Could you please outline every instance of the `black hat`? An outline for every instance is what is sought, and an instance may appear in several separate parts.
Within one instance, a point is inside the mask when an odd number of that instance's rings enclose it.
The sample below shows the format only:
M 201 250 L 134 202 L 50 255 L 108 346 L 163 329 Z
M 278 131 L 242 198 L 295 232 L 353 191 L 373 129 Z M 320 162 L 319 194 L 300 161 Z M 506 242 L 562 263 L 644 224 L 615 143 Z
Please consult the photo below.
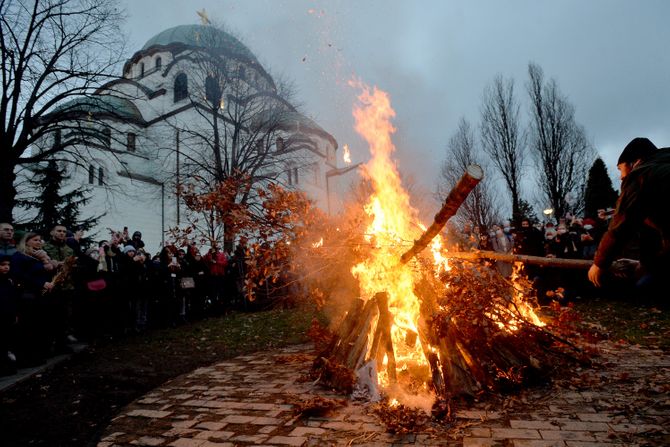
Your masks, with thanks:
M 632 163 L 640 159 L 644 159 L 653 154 L 658 148 L 647 138 L 638 137 L 629 142 L 622 152 L 617 162 L 617 165 L 623 163 Z

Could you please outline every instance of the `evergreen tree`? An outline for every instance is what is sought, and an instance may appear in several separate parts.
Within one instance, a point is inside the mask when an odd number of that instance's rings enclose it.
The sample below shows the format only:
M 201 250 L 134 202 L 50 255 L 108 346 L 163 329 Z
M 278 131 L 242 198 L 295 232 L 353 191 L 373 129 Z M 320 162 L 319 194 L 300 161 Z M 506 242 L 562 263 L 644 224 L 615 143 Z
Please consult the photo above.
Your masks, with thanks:
M 56 225 L 64 225 L 68 230 L 73 231 L 81 230 L 85 232 L 95 226 L 101 216 L 91 217 L 80 219 L 80 208 L 89 202 L 88 189 L 82 187 L 63 193 L 62 188 L 63 182 L 69 179 L 65 172 L 65 168 L 59 167 L 56 161 L 52 159 L 45 165 L 39 165 L 33 172 L 33 177 L 28 181 L 36 195 L 23 199 L 19 202 L 22 206 L 36 210 L 37 214 L 32 220 L 19 225 L 21 228 L 40 232 L 45 235 Z
M 585 217 L 596 217 L 598 209 L 604 209 L 614 207 L 618 198 L 618 194 L 613 188 L 611 179 L 608 173 L 606 166 L 601 158 L 597 158 L 593 164 L 589 171 L 586 188 L 584 196 L 585 206 Z
M 519 214 L 514 216 L 513 219 L 515 225 L 520 226 L 520 223 L 524 218 L 530 220 L 528 221 L 534 224 L 539 222 L 537 215 L 533 207 L 530 203 L 525 200 L 521 199 L 519 202 Z

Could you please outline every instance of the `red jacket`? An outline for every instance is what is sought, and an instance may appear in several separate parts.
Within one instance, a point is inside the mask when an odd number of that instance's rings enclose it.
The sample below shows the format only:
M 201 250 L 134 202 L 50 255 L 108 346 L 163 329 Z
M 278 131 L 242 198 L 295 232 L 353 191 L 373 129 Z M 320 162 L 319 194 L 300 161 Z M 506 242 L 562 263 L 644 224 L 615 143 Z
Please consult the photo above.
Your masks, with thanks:
M 228 263 L 228 259 L 227 255 L 223 252 L 217 252 L 213 255 L 209 251 L 204 257 L 205 261 L 209 267 L 210 274 L 214 276 L 225 276 L 226 270 Z

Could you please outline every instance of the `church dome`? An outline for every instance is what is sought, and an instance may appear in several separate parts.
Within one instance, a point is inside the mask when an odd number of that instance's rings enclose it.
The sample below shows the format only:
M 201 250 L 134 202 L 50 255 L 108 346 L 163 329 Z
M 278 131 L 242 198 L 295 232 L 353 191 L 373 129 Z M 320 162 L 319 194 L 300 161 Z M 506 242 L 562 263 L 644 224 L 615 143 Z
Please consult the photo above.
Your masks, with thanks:
M 217 48 L 233 54 L 247 58 L 257 63 L 256 56 L 243 44 L 239 40 L 228 33 L 210 25 L 180 25 L 163 31 L 149 39 L 142 48 L 143 51 L 155 46 L 165 46 L 175 44 L 180 44 L 188 46 L 208 48 Z

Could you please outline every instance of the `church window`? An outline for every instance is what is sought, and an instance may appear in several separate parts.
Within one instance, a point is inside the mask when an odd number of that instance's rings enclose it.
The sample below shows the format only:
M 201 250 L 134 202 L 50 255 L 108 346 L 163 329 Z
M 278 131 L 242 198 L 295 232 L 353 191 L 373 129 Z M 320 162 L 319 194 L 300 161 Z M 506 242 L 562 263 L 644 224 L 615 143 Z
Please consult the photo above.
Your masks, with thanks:
M 287 173 L 288 179 L 288 185 L 292 185 L 293 184 L 292 177 L 292 168 L 289 168 Z
M 144 63 L 141 63 L 140 66 L 140 77 L 144 77 L 145 73 L 145 67 Z
M 276 140 L 276 148 L 277 152 L 281 152 L 284 151 L 285 147 L 284 140 L 282 137 L 277 137 Z
M 245 79 L 246 75 L 246 71 L 244 66 L 243 65 L 239 65 L 238 68 L 238 78 L 241 79 Z
M 256 150 L 258 155 L 263 155 L 264 149 L 263 141 L 261 140 L 257 140 L 256 143 Z
M 161 57 L 157 57 L 155 60 L 155 67 L 157 70 L 161 68 L 162 66 L 162 59 Z
M 207 76 L 205 83 L 205 90 L 206 98 L 210 104 L 214 107 L 218 107 L 220 102 L 221 96 L 221 90 L 219 85 L 216 79 L 211 76 Z
M 188 81 L 186 73 L 181 73 L 176 76 L 174 83 L 174 102 L 177 102 L 187 98 L 188 94 Z
M 296 167 L 294 168 L 293 169 L 293 178 L 294 184 L 298 185 L 299 183 L 298 168 Z
M 130 152 L 134 152 L 136 149 L 136 134 L 134 133 L 128 133 L 127 136 L 127 150 Z
M 98 184 L 99 186 L 103 186 L 104 184 L 104 171 L 102 167 L 98 168 Z
M 54 133 L 54 140 L 53 147 L 56 148 L 61 147 L 62 137 L 61 129 L 57 129 Z
M 102 143 L 106 148 L 110 148 L 111 144 L 111 130 L 108 128 L 104 128 L 102 131 Z
M 95 167 L 92 165 L 90 165 L 88 171 L 88 180 L 89 184 L 94 184 L 95 182 Z

